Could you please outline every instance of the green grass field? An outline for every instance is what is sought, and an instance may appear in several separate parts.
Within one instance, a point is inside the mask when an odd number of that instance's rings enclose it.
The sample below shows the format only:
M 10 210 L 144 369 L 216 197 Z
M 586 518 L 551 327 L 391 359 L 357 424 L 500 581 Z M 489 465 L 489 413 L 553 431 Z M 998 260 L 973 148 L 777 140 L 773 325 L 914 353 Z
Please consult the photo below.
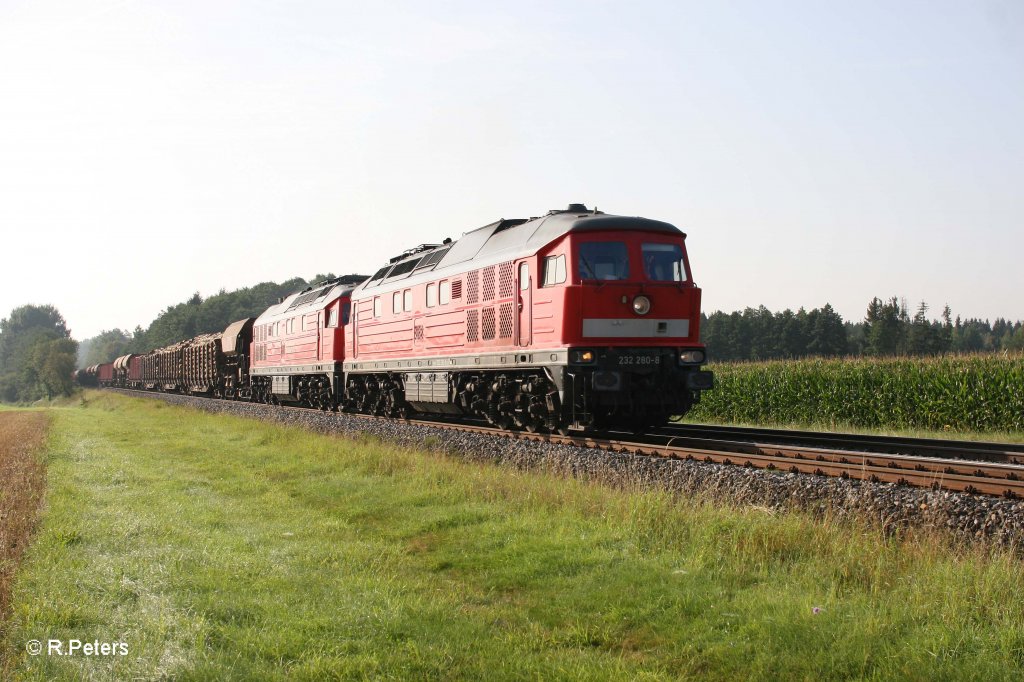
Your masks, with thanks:
M 1024 579 L 1020 562 L 1006 553 L 950 548 L 934 537 L 883 538 L 877 531 L 753 509 L 728 509 L 651 492 L 618 491 L 590 483 L 454 460 L 362 439 L 331 437 L 119 396 L 89 393 L 86 406 L 56 408 L 47 459 L 49 491 L 42 524 L 15 581 L 11 619 L 0 635 L 0 674 L 19 679 L 678 679 L 1020 679 L 1024 669 Z M 127 643 L 128 655 L 95 658 L 27 655 L 27 641 L 52 639 Z

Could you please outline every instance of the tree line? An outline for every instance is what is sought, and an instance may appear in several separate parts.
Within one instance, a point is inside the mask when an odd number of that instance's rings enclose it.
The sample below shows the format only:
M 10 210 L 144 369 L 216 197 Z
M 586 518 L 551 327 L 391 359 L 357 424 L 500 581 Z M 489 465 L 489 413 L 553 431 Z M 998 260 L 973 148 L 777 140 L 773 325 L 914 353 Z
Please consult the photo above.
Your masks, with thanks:
M 72 374 L 74 370 L 78 343 L 72 339 L 64 318 L 53 305 L 26 305 L 14 309 L 8 317 L 0 320 L 0 402 L 28 402 L 45 398 L 50 399 L 63 395 L 69 395 L 73 389 Z
M 229 292 L 222 289 L 216 294 L 205 299 L 197 292 L 186 301 L 166 307 L 146 329 L 138 326 L 132 331 L 117 329 L 108 330 L 81 342 L 78 355 L 78 368 L 108 362 L 114 358 L 130 353 L 142 353 L 202 334 L 223 331 L 231 322 L 257 316 L 284 297 L 301 290 L 314 283 L 333 278 L 332 274 L 317 275 L 308 281 L 298 277 L 280 283 L 266 282 Z
M 872 298 L 861 321 L 846 321 L 829 304 L 810 310 L 773 312 L 762 306 L 729 313 L 718 311 L 702 317 L 701 339 L 707 345 L 711 361 L 787 359 L 814 356 L 869 356 L 934 355 L 952 352 L 1024 351 L 1024 325 L 1019 321 L 962 319 L 945 306 L 938 319 L 930 319 L 928 304 L 921 302 L 912 315 L 904 301 L 894 297 L 887 300 Z M 71 376 L 74 369 L 105 362 L 128 353 L 141 353 L 204 333 L 220 331 L 235 320 L 256 316 L 285 296 L 333 276 L 329 274 L 307 279 L 295 278 L 279 283 L 267 282 L 229 292 L 223 290 L 205 299 L 197 293 L 185 301 L 165 308 L 145 330 L 140 326 L 130 333 L 116 328 L 76 343 L 60 312 L 51 305 L 28 305 L 19 307 L 0 322 L 0 401 L 24 402 L 70 394 L 73 388 Z
M 802 308 L 795 312 L 789 309 L 776 313 L 762 306 L 729 313 L 717 311 L 709 315 L 702 314 L 701 339 L 707 345 L 709 358 L 714 361 L 759 360 L 800 358 L 814 356 L 894 356 L 907 355 L 924 356 L 955 352 L 976 352 L 1010 350 L 1024 350 L 1024 324 L 999 318 L 992 322 L 988 320 L 954 318 L 948 305 L 944 307 L 939 319 L 930 319 L 928 304 L 922 301 L 911 316 L 906 302 L 895 297 L 885 300 L 875 297 L 868 304 L 864 319 L 858 322 L 845 321 L 829 304 L 809 311 Z
M 938 319 L 929 319 L 927 303 L 921 302 L 912 316 L 905 302 L 895 297 L 883 301 L 876 297 L 868 304 L 863 321 L 847 321 L 828 304 L 811 310 L 773 312 L 762 306 L 729 313 L 719 311 L 702 317 L 701 336 L 713 361 L 785 359 L 804 357 L 930 355 L 952 352 L 973 352 L 1024 349 L 1024 330 L 1020 321 L 967 319 L 954 318 L 947 305 Z M 235 320 L 258 315 L 281 298 L 334 275 L 327 274 L 305 280 L 297 277 L 281 283 L 267 282 L 229 292 L 223 291 L 204 299 L 197 292 L 186 301 L 167 307 L 147 328 L 137 327 L 132 333 L 113 328 L 80 343 L 78 367 L 105 362 L 128 353 L 141 353 L 204 333 L 220 331 Z

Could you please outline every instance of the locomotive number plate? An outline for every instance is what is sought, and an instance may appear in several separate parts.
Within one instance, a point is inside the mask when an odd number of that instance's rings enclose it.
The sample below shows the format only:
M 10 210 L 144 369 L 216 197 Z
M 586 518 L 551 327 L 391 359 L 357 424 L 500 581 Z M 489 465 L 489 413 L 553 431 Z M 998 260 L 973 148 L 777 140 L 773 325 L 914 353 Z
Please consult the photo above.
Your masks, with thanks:
M 662 355 L 636 354 L 627 354 L 623 355 L 619 355 L 616 363 L 620 366 L 656 366 L 661 364 L 662 360 Z

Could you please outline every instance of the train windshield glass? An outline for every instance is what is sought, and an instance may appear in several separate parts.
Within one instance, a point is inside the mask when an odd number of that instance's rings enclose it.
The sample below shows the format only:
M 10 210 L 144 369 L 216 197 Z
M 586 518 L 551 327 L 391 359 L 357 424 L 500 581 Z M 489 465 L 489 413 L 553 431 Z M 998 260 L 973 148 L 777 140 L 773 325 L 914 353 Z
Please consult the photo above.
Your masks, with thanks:
M 611 280 L 626 280 L 629 275 L 629 261 L 627 247 L 623 242 L 590 242 L 579 244 L 579 254 L 578 271 L 582 279 Z
M 670 281 L 683 282 L 688 280 L 681 246 L 677 244 L 652 244 L 644 243 L 642 247 L 642 256 L 646 278 L 651 281 Z

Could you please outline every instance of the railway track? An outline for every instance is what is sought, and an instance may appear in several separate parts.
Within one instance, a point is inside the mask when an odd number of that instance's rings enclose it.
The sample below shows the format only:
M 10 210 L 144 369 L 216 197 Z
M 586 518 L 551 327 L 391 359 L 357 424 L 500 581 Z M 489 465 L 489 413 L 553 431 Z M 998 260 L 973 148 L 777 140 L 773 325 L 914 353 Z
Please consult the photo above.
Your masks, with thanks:
M 508 431 L 477 423 L 454 422 L 446 419 L 418 418 L 400 421 L 410 424 L 533 441 L 600 449 L 615 452 L 748 467 L 767 470 L 879 482 L 1017 499 L 1024 498 L 1024 445 L 877 436 L 694 425 L 673 425 L 640 437 L 631 434 L 565 435 Z M 382 420 L 388 418 L 354 413 L 345 414 L 359 419 Z M 128 394 L 153 397 L 152 393 L 119 389 Z M 288 410 L 306 410 L 299 407 L 284 407 Z
M 730 433 L 728 439 L 705 434 L 690 436 L 654 434 L 640 438 L 627 434 L 592 436 L 543 434 L 505 431 L 491 427 L 436 422 L 432 420 L 408 420 L 413 423 L 530 440 L 602 449 L 617 452 L 749 467 L 770 470 L 890 483 L 1018 499 L 1024 496 L 1024 452 L 1006 453 L 1006 461 L 988 461 L 920 454 L 928 449 L 921 444 L 916 451 L 908 446 L 907 454 L 900 454 L 901 444 L 876 437 L 871 446 L 896 451 L 890 453 L 855 449 L 854 441 L 842 442 L 843 447 L 819 447 L 794 443 L 792 433 L 778 436 L 783 442 L 760 442 L 765 438 L 752 438 Z M 975 450 L 992 457 L 997 456 L 989 447 Z
M 1004 443 L 839 433 L 820 432 L 697 424 L 671 424 L 658 430 L 658 434 L 668 437 L 705 438 L 749 441 L 779 445 L 798 445 L 857 451 L 994 462 L 1010 464 L 1024 464 L 1024 443 Z

